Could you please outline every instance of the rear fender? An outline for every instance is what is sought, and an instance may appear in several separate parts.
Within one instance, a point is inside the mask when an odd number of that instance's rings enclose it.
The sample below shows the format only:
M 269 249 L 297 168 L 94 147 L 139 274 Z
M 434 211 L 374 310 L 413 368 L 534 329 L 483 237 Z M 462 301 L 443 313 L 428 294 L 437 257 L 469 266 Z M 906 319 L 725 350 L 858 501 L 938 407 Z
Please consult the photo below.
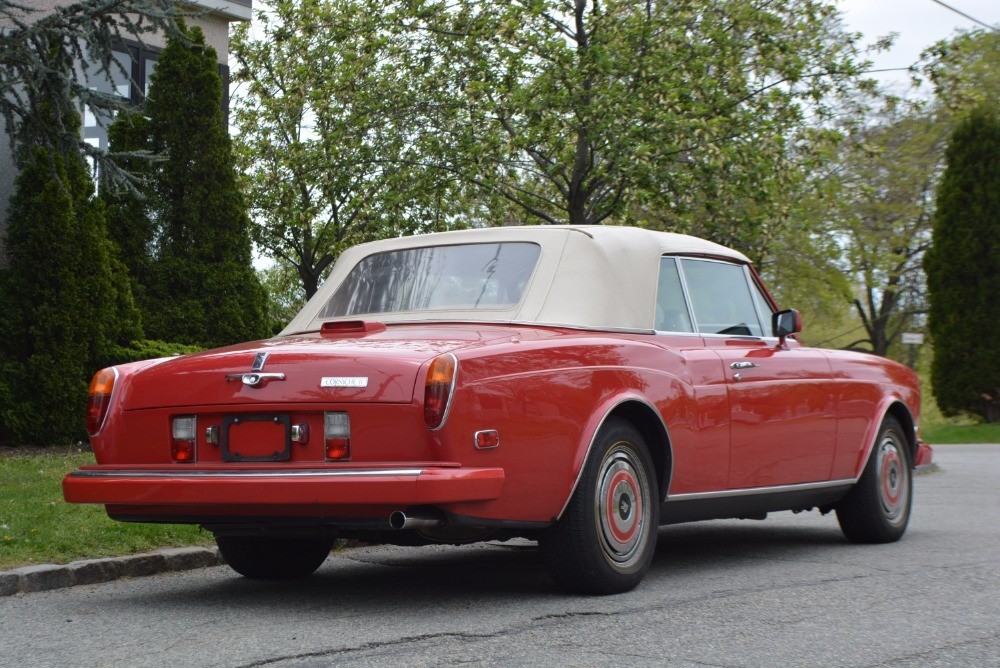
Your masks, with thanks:
M 673 460 L 668 431 L 661 415 L 647 400 L 634 395 L 612 397 L 597 407 L 583 432 L 583 437 L 572 464 L 577 474 L 557 518 L 561 518 L 581 480 L 587 460 L 596 443 L 596 438 L 604 424 L 613 416 L 622 417 L 632 423 L 643 435 L 647 443 L 657 476 L 657 485 L 660 503 L 666 499 L 671 478 Z

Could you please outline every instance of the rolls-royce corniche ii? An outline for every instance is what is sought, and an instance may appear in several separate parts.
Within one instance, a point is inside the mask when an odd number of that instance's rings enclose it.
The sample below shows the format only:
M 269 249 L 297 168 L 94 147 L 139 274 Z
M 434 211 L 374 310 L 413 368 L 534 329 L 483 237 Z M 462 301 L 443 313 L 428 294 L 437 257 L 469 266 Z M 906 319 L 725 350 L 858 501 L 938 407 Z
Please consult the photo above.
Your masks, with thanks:
M 90 388 L 86 423 L 98 464 L 69 473 L 63 484 L 67 501 L 102 504 L 116 521 L 195 523 L 214 533 L 223 559 L 244 577 L 273 579 L 307 576 L 322 564 L 338 536 L 404 544 L 455 543 L 522 537 L 537 539 L 550 574 L 565 590 L 612 594 L 636 587 L 651 563 L 660 525 L 719 518 L 759 518 L 779 510 L 834 511 L 847 540 L 868 543 L 896 541 L 907 529 L 913 490 L 912 467 L 931 461 L 932 451 L 918 439 L 919 386 L 915 374 L 900 364 L 871 355 L 804 347 L 796 337 L 802 326 L 798 312 L 779 309 L 745 255 L 690 236 L 619 227 L 536 226 L 470 230 L 384 240 L 344 251 L 324 285 L 278 337 L 185 356 L 124 364 L 97 372 Z

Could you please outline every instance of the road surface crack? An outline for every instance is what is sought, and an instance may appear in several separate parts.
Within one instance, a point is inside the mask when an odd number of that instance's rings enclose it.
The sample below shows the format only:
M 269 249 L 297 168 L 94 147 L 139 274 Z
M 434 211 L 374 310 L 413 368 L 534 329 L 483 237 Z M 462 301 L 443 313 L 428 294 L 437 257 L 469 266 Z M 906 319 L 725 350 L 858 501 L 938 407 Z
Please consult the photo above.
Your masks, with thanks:
M 881 668 L 915 660 L 929 660 L 941 652 L 984 643 L 988 641 L 1000 638 L 1000 633 L 993 633 L 993 634 L 933 647 L 922 651 L 898 657 L 885 661 L 864 666 L 863 668 Z
M 568 620 L 580 618 L 609 618 L 667 611 L 722 598 L 732 598 L 749 594 L 809 588 L 839 583 L 886 577 L 890 574 L 877 571 L 873 573 L 823 578 L 777 586 L 770 584 L 712 591 L 706 594 L 658 602 L 650 605 L 629 607 L 608 611 L 580 610 L 546 614 L 530 618 L 520 623 L 490 632 L 447 631 L 408 636 L 382 641 L 373 641 L 347 647 L 325 649 L 281 656 L 245 664 L 239 668 L 253 668 L 304 659 L 328 657 L 341 657 L 355 653 L 399 647 L 417 643 L 446 639 L 474 642 L 521 634 L 559 625 Z M 974 567 L 996 562 L 996 559 L 948 565 L 945 570 Z M 937 570 L 942 567 L 914 569 L 914 572 Z M 876 666 L 891 665 L 885 662 Z M 980 642 L 988 638 L 969 642 Z

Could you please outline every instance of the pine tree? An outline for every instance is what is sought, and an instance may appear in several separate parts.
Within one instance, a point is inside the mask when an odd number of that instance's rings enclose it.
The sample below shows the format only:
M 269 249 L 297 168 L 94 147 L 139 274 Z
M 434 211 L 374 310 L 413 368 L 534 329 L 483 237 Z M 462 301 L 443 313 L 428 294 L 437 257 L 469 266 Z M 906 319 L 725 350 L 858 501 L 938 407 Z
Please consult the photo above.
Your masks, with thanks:
M 1000 419 L 1000 331 L 997 323 L 995 300 L 1000 291 L 1000 115 L 996 107 L 981 106 L 969 114 L 955 129 L 947 153 L 947 167 L 938 192 L 932 246 L 924 261 L 930 298 L 929 328 L 934 338 L 935 356 L 932 367 L 933 393 L 946 416 L 966 411 L 980 415 L 988 423 Z
M 84 413 L 88 383 L 92 374 L 107 364 L 115 349 L 143 337 L 138 316 L 116 249 L 106 236 L 104 204 L 93 195 L 93 185 L 86 163 L 72 145 L 64 154 L 42 146 L 24 154 L 9 212 L 6 248 L 9 263 L 0 276 L 0 435 L 4 440 L 44 444 L 63 443 L 83 437 Z
M 266 295 L 252 267 L 249 220 L 238 184 L 230 142 L 221 105 L 222 91 L 215 50 L 205 45 L 204 35 L 198 27 L 187 29 L 182 25 L 187 40 L 170 39 L 155 69 L 146 108 L 152 149 L 166 158 L 151 168 L 149 196 L 158 236 L 141 299 L 144 326 L 151 339 L 218 346 L 269 335 Z
M 87 143 L 73 121 L 82 105 L 99 117 L 107 117 L 127 106 L 126 100 L 96 91 L 93 77 L 103 78 L 117 72 L 114 53 L 126 39 L 143 41 L 151 33 L 174 34 L 176 17 L 189 11 L 174 0 L 75 0 L 71 2 L 22 2 L 18 0 L 0 0 L 0 91 L 0 115 L 11 145 L 17 149 L 41 147 L 62 152 L 69 145 L 98 164 L 104 179 L 122 185 L 128 180 L 115 157 Z M 85 62 L 90 66 L 81 70 L 80 64 Z
M 130 280 L 131 289 L 136 301 L 140 306 L 144 303 L 145 287 L 150 279 L 149 273 L 156 239 L 156 225 L 152 219 L 151 198 L 140 193 L 151 193 L 150 177 L 155 165 L 146 157 L 122 157 L 119 165 L 132 175 L 134 190 L 106 187 L 101 195 L 107 206 L 107 225 L 109 237 L 120 250 L 120 256 Z M 142 153 L 150 154 L 152 149 L 148 118 L 139 110 L 133 110 L 119 114 L 116 120 L 108 129 L 110 152 L 125 155 Z

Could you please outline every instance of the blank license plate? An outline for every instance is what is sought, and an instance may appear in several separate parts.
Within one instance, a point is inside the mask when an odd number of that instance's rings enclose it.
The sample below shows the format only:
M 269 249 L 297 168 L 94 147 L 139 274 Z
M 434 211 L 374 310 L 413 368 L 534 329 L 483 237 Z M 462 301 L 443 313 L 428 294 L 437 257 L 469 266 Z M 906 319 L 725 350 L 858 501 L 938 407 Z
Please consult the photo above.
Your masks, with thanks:
M 256 414 L 252 415 L 232 416 L 224 418 L 222 426 L 222 453 L 224 461 L 250 462 L 259 461 L 284 461 L 289 459 L 291 450 L 291 424 L 288 416 L 279 414 Z

